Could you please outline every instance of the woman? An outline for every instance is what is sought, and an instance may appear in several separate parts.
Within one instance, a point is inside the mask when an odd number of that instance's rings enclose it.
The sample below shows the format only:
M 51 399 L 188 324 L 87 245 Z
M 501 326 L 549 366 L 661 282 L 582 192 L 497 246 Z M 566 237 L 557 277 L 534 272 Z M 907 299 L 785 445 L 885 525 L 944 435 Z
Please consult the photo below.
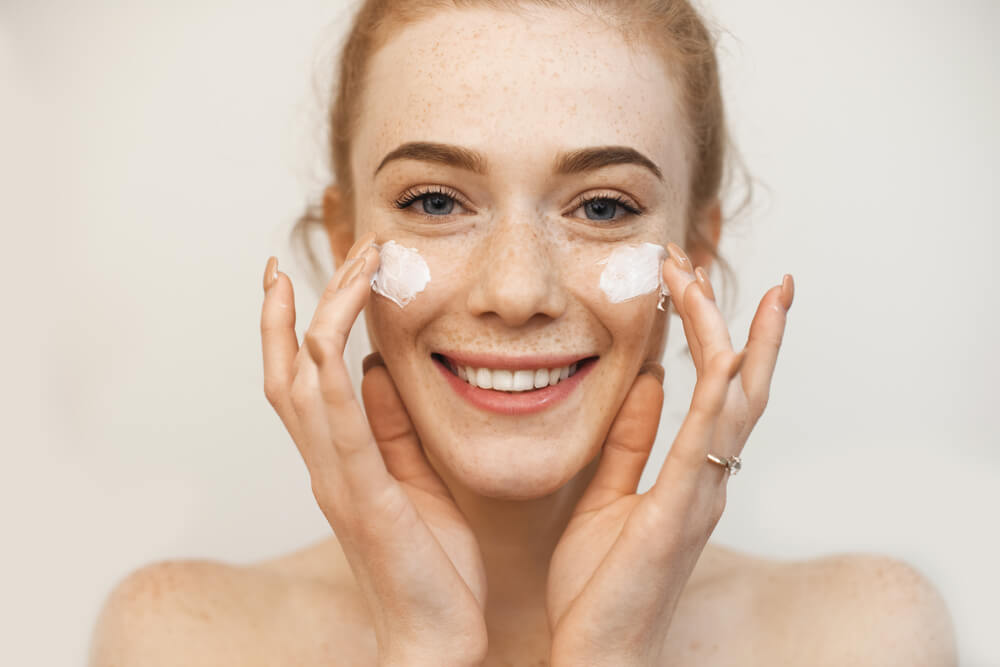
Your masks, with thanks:
M 215 563 L 162 563 L 136 572 L 112 593 L 96 634 L 92 664 L 595 665 L 954 664 L 948 615 L 933 588 L 904 564 L 875 557 L 834 557 L 803 563 L 778 562 L 707 544 L 750 431 L 763 412 L 794 291 L 791 275 L 763 294 L 744 349 L 734 348 L 707 276 L 721 232 L 720 186 L 726 138 L 713 45 L 698 15 L 687 2 L 433 2 L 381 0 L 363 3 L 345 48 L 331 121 L 335 183 L 325 192 L 323 218 L 337 265 L 300 347 L 295 335 L 292 283 L 271 258 L 265 270 L 262 327 L 265 391 L 309 468 L 314 495 L 336 536 L 300 552 L 245 568 Z M 668 318 L 661 306 L 677 312 L 698 374 L 690 410 L 650 491 L 635 493 L 659 420 Z M 654 288 L 617 292 L 626 276 L 609 275 L 618 250 L 654 249 Z M 363 309 L 375 354 L 366 359 L 360 404 L 342 357 L 347 334 Z M 389 247 L 413 261 L 409 294 L 394 292 L 386 269 Z

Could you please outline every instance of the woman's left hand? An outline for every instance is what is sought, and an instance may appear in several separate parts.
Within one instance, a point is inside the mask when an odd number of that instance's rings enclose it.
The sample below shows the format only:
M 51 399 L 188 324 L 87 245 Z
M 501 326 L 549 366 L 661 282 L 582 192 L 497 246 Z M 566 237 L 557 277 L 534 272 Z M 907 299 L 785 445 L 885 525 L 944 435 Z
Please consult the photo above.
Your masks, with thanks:
M 667 631 L 681 594 L 708 539 L 724 512 L 728 471 L 706 459 L 709 452 L 721 458 L 740 454 L 750 432 L 763 412 L 794 291 L 791 275 L 765 294 L 755 314 L 744 351 L 734 352 L 726 324 L 715 302 L 713 291 L 702 268 L 692 273 L 690 261 L 674 243 L 668 246 L 672 259 L 663 263 L 663 274 L 682 323 L 698 376 L 689 410 L 653 487 L 643 494 L 636 493 L 657 429 L 663 398 L 661 382 L 650 373 L 639 374 L 610 429 L 594 477 L 578 503 L 551 560 L 546 598 L 552 637 L 551 665 L 656 665 L 671 664 L 672 656 L 664 655 Z

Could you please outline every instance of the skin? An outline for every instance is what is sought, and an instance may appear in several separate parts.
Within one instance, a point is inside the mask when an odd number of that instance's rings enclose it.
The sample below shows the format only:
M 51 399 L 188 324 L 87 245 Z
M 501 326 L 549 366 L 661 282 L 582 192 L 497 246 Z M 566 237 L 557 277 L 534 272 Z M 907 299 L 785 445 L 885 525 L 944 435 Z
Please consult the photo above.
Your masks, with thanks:
M 431 268 L 432 282 L 414 303 L 401 310 L 382 298 L 370 301 L 366 312 L 374 349 L 380 350 L 431 463 L 453 495 L 481 549 L 486 581 L 508 582 L 492 590 L 487 615 L 501 620 L 516 613 L 544 620 L 549 560 L 574 506 L 592 476 L 605 435 L 644 361 L 660 359 L 667 329 L 667 315 L 655 309 L 656 294 L 611 305 L 597 287 L 601 261 L 620 243 L 684 241 L 689 167 L 677 97 L 662 60 L 652 53 L 636 53 L 610 39 L 608 29 L 560 12 L 526 33 L 525 17 L 478 12 L 440 16 L 401 32 L 374 60 L 352 159 L 358 216 L 339 210 L 335 192 L 327 200 L 332 239 L 344 239 L 337 229 L 347 226 L 418 249 Z M 585 383 L 568 400 L 536 415 L 508 417 L 485 413 L 458 401 L 432 365 L 430 353 L 455 349 L 509 355 L 573 353 L 601 358 Z M 593 146 L 628 146 L 649 157 L 662 171 L 662 180 L 637 165 L 617 165 L 581 175 L 558 176 L 551 173 L 557 153 Z M 418 160 L 392 161 L 371 178 L 383 157 L 402 143 L 431 140 L 480 152 L 489 166 L 485 174 Z M 450 216 L 421 216 L 420 200 L 403 212 L 391 205 L 408 188 L 441 184 L 462 197 Z M 579 198 L 593 194 L 620 195 L 643 206 L 644 215 L 620 215 L 616 224 L 588 220 Z M 608 42 L 600 51 L 567 45 L 558 36 L 568 30 L 584 43 Z M 333 244 L 338 260 L 346 254 L 345 244 Z M 658 113 L 621 113 L 628 106 Z M 553 108 L 568 110 L 554 123 Z M 488 27 L 494 39 L 476 38 Z M 576 59 L 577 68 L 556 65 Z
M 904 565 L 884 559 L 834 558 L 803 564 L 777 563 L 705 544 L 724 509 L 727 475 L 704 456 L 738 454 L 764 409 L 793 293 L 790 275 L 763 295 L 743 351 L 734 348 L 706 275 L 708 249 L 692 246 L 683 255 L 690 169 L 675 89 L 660 58 L 622 45 L 613 29 L 575 13 L 545 9 L 522 14 L 467 10 L 437 14 L 398 33 L 375 58 L 352 154 L 355 200 L 351 209 L 336 186 L 327 191 L 324 209 L 337 266 L 300 346 L 295 334 L 291 279 L 268 264 L 262 321 L 265 391 L 307 464 L 316 500 L 337 536 L 300 552 L 244 568 L 193 563 L 143 569 L 118 586 L 101 616 L 91 656 L 95 666 L 155 653 L 166 664 L 217 664 L 220 656 L 237 664 L 375 664 L 593 664 L 953 664 L 954 649 L 947 614 L 930 584 Z M 653 363 L 662 356 L 669 321 L 653 294 L 611 305 L 597 287 L 601 261 L 618 245 L 647 242 L 671 246 L 663 271 L 699 377 L 688 414 L 652 489 L 638 496 L 636 488 L 656 433 L 663 396 Z M 574 353 L 599 359 L 569 398 L 541 412 L 514 417 L 482 412 L 456 397 L 431 359 L 431 352 L 448 350 L 506 355 Z M 372 239 L 418 248 L 433 276 L 426 289 L 405 309 L 371 293 L 366 284 L 379 263 Z M 559 153 L 597 146 L 627 146 L 650 158 L 663 178 L 636 164 L 620 164 L 569 176 L 552 171 Z M 347 334 L 362 310 L 382 362 L 364 374 L 363 407 L 352 389 L 342 353 Z M 406 142 L 451 144 L 483 155 L 484 174 L 419 159 L 393 160 L 374 173 L 386 155 Z M 443 185 L 458 201 L 448 216 L 422 214 L 423 199 L 402 210 L 392 205 L 406 189 Z M 643 215 L 616 214 L 615 222 L 592 221 L 579 199 L 591 195 L 622 196 L 640 205 Z M 707 239 L 719 239 L 720 209 L 713 205 L 701 220 Z M 163 637 L 166 627 L 206 641 L 180 643 Z M 135 610 L 152 608 L 149 632 L 137 629 Z M 842 639 L 867 634 L 878 623 L 877 643 Z M 153 645 L 129 643 L 138 633 Z

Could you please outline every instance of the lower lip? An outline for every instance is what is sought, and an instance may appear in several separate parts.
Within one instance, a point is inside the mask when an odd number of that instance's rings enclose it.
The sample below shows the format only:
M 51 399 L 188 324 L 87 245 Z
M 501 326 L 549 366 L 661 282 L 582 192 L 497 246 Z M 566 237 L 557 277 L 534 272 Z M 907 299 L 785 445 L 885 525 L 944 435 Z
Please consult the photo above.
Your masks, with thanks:
M 454 390 L 474 406 L 490 412 L 506 415 L 524 415 L 544 410 L 567 397 L 590 371 L 596 363 L 597 359 L 593 358 L 582 363 L 575 374 L 555 385 L 529 391 L 515 392 L 496 391 L 474 387 L 454 374 L 438 358 L 432 358 L 434 362 Z

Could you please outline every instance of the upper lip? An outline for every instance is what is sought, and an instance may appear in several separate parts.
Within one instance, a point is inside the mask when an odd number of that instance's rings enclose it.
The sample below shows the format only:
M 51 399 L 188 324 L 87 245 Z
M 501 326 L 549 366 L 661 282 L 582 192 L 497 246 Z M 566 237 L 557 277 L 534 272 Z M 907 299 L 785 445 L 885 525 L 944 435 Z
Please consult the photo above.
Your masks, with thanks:
M 437 353 L 458 365 L 477 368 L 517 370 L 532 370 L 544 368 L 549 369 L 563 367 L 597 355 L 589 354 L 566 354 L 509 356 L 500 354 L 441 351 Z

